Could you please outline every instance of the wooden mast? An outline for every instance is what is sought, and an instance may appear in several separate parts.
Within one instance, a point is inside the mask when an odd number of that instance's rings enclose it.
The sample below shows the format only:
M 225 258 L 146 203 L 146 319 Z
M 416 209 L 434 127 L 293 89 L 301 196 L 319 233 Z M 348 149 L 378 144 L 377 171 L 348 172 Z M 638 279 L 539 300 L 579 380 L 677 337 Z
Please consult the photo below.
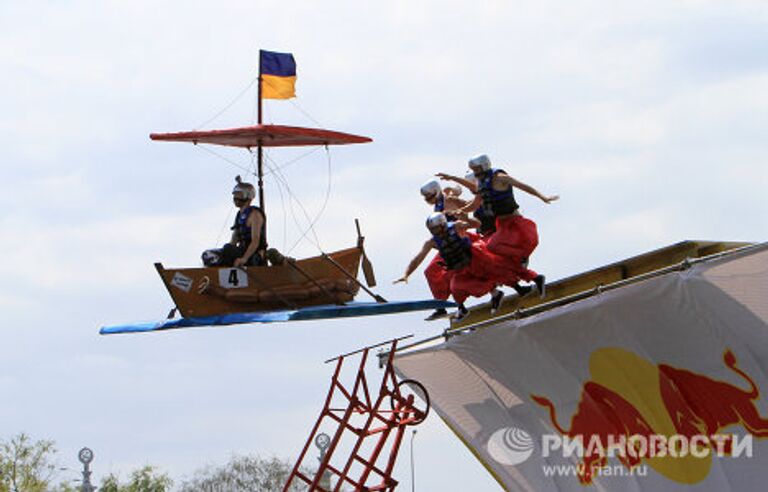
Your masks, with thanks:
M 259 139 L 257 147 L 258 177 L 257 181 L 259 194 L 259 204 L 265 223 L 262 232 L 264 236 L 261 240 L 267 245 L 267 237 L 266 218 L 263 181 L 263 148 L 261 139 Z M 263 82 L 262 75 L 262 50 L 259 50 L 259 63 L 258 86 L 258 109 L 257 123 L 260 127 L 262 124 L 262 86 Z

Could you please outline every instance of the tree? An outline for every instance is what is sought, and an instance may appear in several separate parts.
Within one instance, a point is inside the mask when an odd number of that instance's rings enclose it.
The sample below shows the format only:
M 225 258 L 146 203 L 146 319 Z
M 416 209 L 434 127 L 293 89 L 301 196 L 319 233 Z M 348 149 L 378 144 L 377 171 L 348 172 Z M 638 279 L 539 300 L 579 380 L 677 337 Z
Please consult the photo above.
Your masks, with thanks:
M 67 482 L 61 482 L 52 489 L 49 490 L 49 492 L 80 492 L 81 488 L 80 485 L 75 486 Z
M 159 472 L 155 466 L 147 465 L 131 473 L 128 484 L 121 484 L 118 477 L 113 473 L 107 476 L 102 483 L 99 492 L 166 492 L 172 486 L 173 481 L 167 474 Z
M 51 488 L 51 483 L 56 467 L 51 460 L 56 452 L 53 441 L 45 440 L 33 441 L 25 432 L 13 437 L 10 441 L 0 441 L 0 492 L 45 492 Z
M 218 467 L 208 467 L 198 470 L 191 479 L 184 481 L 181 486 L 180 492 L 277 492 L 282 491 L 293 467 L 292 463 L 275 458 L 264 459 L 257 456 L 233 456 L 228 463 Z M 291 491 L 306 490 L 306 484 L 297 484 L 291 487 Z M 306 470 L 302 470 L 305 474 L 312 476 L 313 472 Z

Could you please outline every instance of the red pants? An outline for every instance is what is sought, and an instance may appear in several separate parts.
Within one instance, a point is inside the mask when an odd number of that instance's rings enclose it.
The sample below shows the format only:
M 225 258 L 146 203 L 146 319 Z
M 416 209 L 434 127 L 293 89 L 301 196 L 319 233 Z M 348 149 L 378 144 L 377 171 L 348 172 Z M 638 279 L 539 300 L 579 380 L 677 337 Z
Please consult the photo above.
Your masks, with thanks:
M 443 300 L 447 300 L 451 294 L 450 287 L 451 280 L 457 271 L 446 269 L 439 253 L 434 256 L 434 257 L 423 273 L 426 278 L 434 299 Z
M 472 259 L 469 265 L 455 272 L 450 281 L 450 291 L 455 301 L 462 304 L 469 296 L 480 297 L 492 291 L 497 285 L 504 284 L 512 285 L 518 281 L 517 272 L 507 266 L 508 262 L 503 258 L 489 251 L 484 241 L 480 240 L 478 236 L 467 234 L 473 240 L 472 249 Z
M 487 247 L 483 238 L 473 233 L 466 233 L 472 243 L 472 262 L 467 266 L 458 270 L 447 270 L 438 252 L 424 271 L 426 278 L 434 299 L 447 300 L 451 294 L 456 302 L 462 303 L 470 296 L 480 297 L 490 292 L 499 284 L 514 285 L 520 278 L 518 274 L 520 269 L 516 266 L 512 268 L 508 259 L 493 253 Z
M 452 277 L 450 284 L 451 293 L 455 301 L 462 304 L 469 296 L 480 297 L 491 292 L 496 287 L 497 283 L 495 280 L 484 277 L 477 276 L 472 272 L 470 266 L 461 270 Z
M 497 255 L 504 257 L 504 263 L 515 272 L 520 279 L 531 281 L 537 276 L 536 272 L 527 268 L 527 260 L 538 245 L 538 236 L 536 224 L 532 221 L 520 215 L 512 215 L 498 218 L 496 222 L 497 231 L 487 240 L 487 249 Z

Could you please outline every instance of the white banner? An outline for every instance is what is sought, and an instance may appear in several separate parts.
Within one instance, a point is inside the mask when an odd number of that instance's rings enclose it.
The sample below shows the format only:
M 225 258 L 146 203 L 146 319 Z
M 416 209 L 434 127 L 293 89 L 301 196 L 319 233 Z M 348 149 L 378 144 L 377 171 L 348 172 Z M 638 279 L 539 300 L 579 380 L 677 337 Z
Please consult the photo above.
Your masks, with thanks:
M 452 339 L 440 345 L 396 356 L 395 365 L 399 376 L 418 380 L 428 389 L 434 408 L 508 491 L 598 490 L 646 490 L 726 491 L 767 490 L 768 473 L 768 402 L 763 394 L 768 388 L 768 245 L 761 246 L 613 290 L 521 320 L 511 320 Z

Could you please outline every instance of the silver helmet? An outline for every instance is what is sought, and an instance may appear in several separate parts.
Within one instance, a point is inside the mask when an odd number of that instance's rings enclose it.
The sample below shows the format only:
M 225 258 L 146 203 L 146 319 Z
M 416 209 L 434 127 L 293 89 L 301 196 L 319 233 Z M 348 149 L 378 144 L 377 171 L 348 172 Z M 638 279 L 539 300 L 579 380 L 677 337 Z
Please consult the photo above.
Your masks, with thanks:
M 435 212 L 430 214 L 426 221 L 426 225 L 428 229 L 433 230 L 437 228 L 444 227 L 448 225 L 447 219 L 444 213 L 440 212 Z
M 473 172 L 484 171 L 488 171 L 491 167 L 491 162 L 488 156 L 484 154 L 480 154 L 470 159 L 468 163 Z
M 426 198 L 427 197 L 438 196 L 442 194 L 442 188 L 437 180 L 432 179 L 423 184 L 420 190 L 421 194 Z
M 256 194 L 254 186 L 252 184 L 242 181 L 241 177 L 238 175 L 235 179 L 237 183 L 232 190 L 232 194 L 235 198 L 247 200 L 253 200 Z

